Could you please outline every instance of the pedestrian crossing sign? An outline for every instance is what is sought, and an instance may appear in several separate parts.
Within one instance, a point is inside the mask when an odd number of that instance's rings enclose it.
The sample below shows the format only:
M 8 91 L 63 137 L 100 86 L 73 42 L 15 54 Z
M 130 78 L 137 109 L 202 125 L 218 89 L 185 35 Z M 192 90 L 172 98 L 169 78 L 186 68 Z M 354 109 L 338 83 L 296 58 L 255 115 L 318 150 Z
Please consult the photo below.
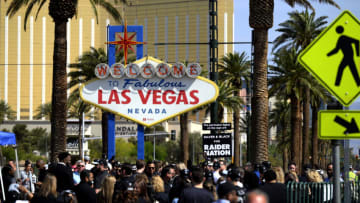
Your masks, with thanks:
M 344 11 L 314 40 L 299 54 L 298 61 L 342 104 L 345 106 L 349 106 L 360 94 L 360 56 L 359 50 L 360 32 L 360 21 L 349 11 Z

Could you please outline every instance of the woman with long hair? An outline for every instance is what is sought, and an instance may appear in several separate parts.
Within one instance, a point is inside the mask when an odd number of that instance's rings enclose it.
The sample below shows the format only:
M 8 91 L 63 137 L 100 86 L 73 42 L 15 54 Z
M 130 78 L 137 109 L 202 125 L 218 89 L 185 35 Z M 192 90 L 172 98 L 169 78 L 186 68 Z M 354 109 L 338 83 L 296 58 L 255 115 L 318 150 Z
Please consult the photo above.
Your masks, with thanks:
M 57 182 L 56 177 L 50 174 L 47 174 L 45 178 L 38 193 L 36 193 L 34 197 L 31 199 L 31 203 L 58 203 L 57 198 L 57 190 L 56 192 L 57 186 Z
M 114 187 L 116 180 L 114 176 L 107 176 L 104 180 L 104 181 L 100 190 L 97 195 L 97 203 L 112 203 L 113 201 Z
M 135 194 L 137 194 L 138 198 L 138 203 L 149 203 L 151 202 L 148 194 L 147 188 L 147 184 L 146 179 L 137 177 L 135 182 L 134 185 Z
M 155 176 L 153 176 L 151 183 L 152 183 L 154 195 L 154 199 L 158 202 L 161 203 L 165 203 L 169 202 L 168 194 L 166 193 L 165 192 L 164 183 L 161 177 L 157 175 Z
M 276 166 L 274 167 L 273 168 L 273 169 L 276 174 L 276 182 L 279 183 L 283 183 L 284 185 L 285 181 L 285 177 L 284 172 L 282 168 L 283 167 Z

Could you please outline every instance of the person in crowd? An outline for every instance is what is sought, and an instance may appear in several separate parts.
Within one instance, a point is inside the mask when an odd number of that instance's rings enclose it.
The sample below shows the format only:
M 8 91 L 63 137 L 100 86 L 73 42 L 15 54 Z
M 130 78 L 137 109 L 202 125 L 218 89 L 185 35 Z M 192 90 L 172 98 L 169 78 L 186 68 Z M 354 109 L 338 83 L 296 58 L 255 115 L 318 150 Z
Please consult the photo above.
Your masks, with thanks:
M 101 160 L 96 159 L 94 160 L 93 160 L 92 164 L 94 167 L 90 169 L 94 176 L 95 177 L 96 177 L 100 170 L 99 167 L 100 169 L 99 162 Z
M 180 196 L 179 201 L 181 203 L 192 203 L 199 202 L 204 203 L 213 202 L 214 198 L 212 194 L 208 191 L 204 189 L 203 188 L 204 177 L 203 170 L 200 168 L 194 167 L 192 170 L 192 174 L 191 176 L 193 187 L 189 187 L 183 190 Z
M 187 168 L 184 169 L 180 171 L 180 175 L 175 178 L 173 183 L 173 187 L 170 189 L 169 196 L 169 201 L 172 202 L 174 201 L 177 202 L 180 196 L 180 195 L 185 188 L 191 187 L 190 172 Z
M 148 187 L 147 189 L 148 181 L 147 176 L 139 175 L 136 178 L 134 185 L 135 194 L 137 197 L 138 198 L 137 203 L 149 203 L 151 202 L 148 194 Z M 155 169 L 155 164 L 154 167 Z
M 348 179 L 350 182 L 354 182 L 358 180 L 358 178 L 356 174 L 353 169 L 352 165 L 349 165 L 348 178 Z
M 169 165 L 163 168 L 161 173 L 161 177 L 164 183 L 165 194 L 166 193 L 168 194 L 173 185 L 173 179 L 175 175 L 175 169 L 171 166 Z
M 96 192 L 98 192 L 100 188 L 101 187 L 103 182 L 108 175 L 107 161 L 105 160 L 100 160 L 99 163 L 99 168 L 96 176 L 95 177 L 95 185 L 94 185 Z
M 90 157 L 88 156 L 84 156 L 84 162 L 86 171 L 87 170 L 91 170 L 94 166 L 95 165 L 92 165 L 90 161 Z
M 283 167 L 276 166 L 272 168 L 274 169 L 273 170 L 276 174 L 276 182 L 279 183 L 283 183 L 284 185 L 285 181 L 285 177 L 284 172 L 282 168 Z
M 10 165 L 14 170 L 15 172 L 17 169 L 16 164 L 14 160 L 10 160 L 8 161 L 8 165 Z
M 305 164 L 304 163 L 303 168 L 301 175 L 299 177 L 299 182 L 307 182 L 307 172 L 308 170 L 312 170 L 312 166 L 309 164 Z
M 149 180 L 150 182 L 152 177 L 155 173 L 156 171 L 155 165 L 155 162 L 153 161 L 148 161 L 146 165 L 146 167 L 145 172 Z
M 39 192 L 37 192 L 31 200 L 30 202 L 33 203 L 60 203 L 61 201 L 59 197 L 58 199 L 57 186 L 57 180 L 55 176 L 51 174 L 47 174 L 45 177 L 40 189 Z M 72 194 L 68 194 L 68 197 L 72 198 Z
M 10 185 L 16 183 L 15 174 L 15 170 L 9 163 L 2 168 L 3 183 L 4 185 L 5 199 L 7 199 L 8 200 L 10 196 L 9 189 Z
M 323 182 L 322 176 L 314 169 L 310 169 L 306 171 L 306 175 L 307 181 L 308 182 L 320 183 Z
M 73 173 L 74 184 L 76 185 L 80 183 L 81 179 L 80 181 L 81 177 L 80 179 L 80 173 L 85 170 L 85 166 L 84 162 L 83 162 L 80 160 L 79 159 L 76 163 L 76 169 Z
M 77 199 L 79 203 L 83 202 L 86 203 L 96 203 L 96 199 L 97 197 L 94 189 L 92 188 L 93 184 L 93 174 L 88 170 L 83 170 L 82 172 L 81 170 L 80 176 L 81 182 L 76 186 L 74 191 L 75 191 Z
M 48 172 L 52 174 L 56 177 L 57 181 L 57 191 L 60 192 L 66 190 L 72 190 L 74 185 L 73 177 L 73 173 L 70 167 L 71 159 L 71 155 L 67 152 L 63 152 L 58 155 L 59 162 L 54 164 L 50 166 Z
M 255 172 L 253 171 L 253 167 L 250 162 L 245 166 L 244 170 L 245 169 L 244 177 L 244 181 L 243 183 L 247 191 L 252 190 L 258 188 L 259 184 L 259 179 Z
M 145 161 L 141 159 L 138 159 L 136 162 L 136 174 L 139 174 L 144 173 L 145 167 Z
M 265 184 L 261 186 L 260 187 L 259 189 L 266 193 L 269 199 L 269 202 L 272 203 L 286 203 L 286 187 L 285 185 L 281 183 L 277 183 L 276 178 L 276 173 L 272 170 L 270 169 L 264 173 Z
M 298 176 L 296 172 L 296 164 L 292 162 L 292 164 L 291 162 L 288 166 L 288 172 L 285 178 L 285 183 L 292 182 L 290 181 L 295 182 L 299 182 L 299 180 Z
M 323 181 L 327 182 L 331 182 L 333 178 L 333 164 L 331 163 L 330 162 L 327 166 L 326 173 L 327 171 L 327 178 Z
M 162 178 L 160 176 L 156 175 L 152 177 L 151 183 L 153 187 L 154 195 L 153 193 L 154 200 L 160 203 L 167 203 L 169 202 L 168 197 L 168 193 L 165 192 L 164 182 Z
M 246 203 L 269 203 L 269 200 L 267 194 L 260 190 L 256 189 L 254 190 L 250 191 L 252 192 L 247 193 L 246 198 Z
M 213 175 L 214 183 L 217 184 L 219 178 L 221 177 L 220 172 L 221 168 L 220 167 L 220 163 L 217 161 L 213 163 L 213 169 L 214 167 Z
M 98 193 L 97 194 L 97 203 L 112 203 L 113 201 L 114 188 L 116 180 L 115 177 L 111 176 L 106 176 Z
M 243 168 L 233 167 L 228 170 L 227 182 L 231 183 L 235 186 L 236 192 L 236 194 L 238 198 L 238 202 L 243 202 L 245 198 L 246 190 L 243 183 L 244 175 L 245 172 Z
M 119 195 L 125 191 L 131 189 L 129 188 L 133 189 L 133 185 L 135 181 L 135 177 L 133 175 L 132 177 L 132 172 L 131 165 L 129 164 L 125 164 L 121 167 L 120 172 L 120 179 L 116 182 L 115 187 L 115 195 Z
M 40 159 L 36 161 L 36 167 L 38 170 L 38 182 L 37 180 L 36 185 L 37 189 L 40 189 L 40 187 L 45 178 L 46 174 L 47 176 L 47 171 L 45 166 L 45 162 L 41 159 Z
M 219 199 L 215 202 L 218 203 L 236 203 L 238 202 L 238 198 L 236 194 L 236 189 L 234 185 L 228 182 L 224 182 L 224 183 L 219 184 L 218 189 L 218 195 Z
M 33 193 L 35 192 L 35 189 L 32 176 L 33 176 L 33 173 L 31 171 L 31 162 L 27 160 L 25 162 L 25 169 L 22 171 L 21 172 L 20 176 L 21 180 L 21 184 L 28 190 Z
M 216 186 L 214 185 L 213 181 L 212 176 L 210 180 L 210 178 L 204 180 L 206 181 L 203 184 L 203 188 L 210 192 L 213 196 L 214 200 L 217 200 L 218 199 L 217 190 Z M 212 173 L 207 173 L 210 174 L 211 174 L 211 177 L 212 175 Z

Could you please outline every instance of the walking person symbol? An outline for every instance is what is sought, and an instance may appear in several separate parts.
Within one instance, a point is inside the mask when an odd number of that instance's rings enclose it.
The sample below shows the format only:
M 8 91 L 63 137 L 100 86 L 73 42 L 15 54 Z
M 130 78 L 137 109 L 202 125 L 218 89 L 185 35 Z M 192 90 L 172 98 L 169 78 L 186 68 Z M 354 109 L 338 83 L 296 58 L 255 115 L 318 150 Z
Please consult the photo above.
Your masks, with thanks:
M 340 83 L 342 78 L 343 72 L 347 65 L 348 67 L 349 65 L 350 70 L 357 85 L 358 86 L 360 86 L 360 80 L 359 76 L 354 60 L 354 56 L 352 44 L 354 44 L 355 45 L 356 55 L 359 56 L 359 40 L 343 35 L 341 35 L 339 38 L 337 42 L 336 47 L 327 54 L 328 57 L 333 55 L 337 53 L 340 49 L 341 50 L 343 54 L 343 58 L 338 68 L 337 74 L 335 82 L 335 86 L 340 86 Z M 336 27 L 336 31 L 338 34 L 342 34 L 344 32 L 344 27 L 340 25 Z

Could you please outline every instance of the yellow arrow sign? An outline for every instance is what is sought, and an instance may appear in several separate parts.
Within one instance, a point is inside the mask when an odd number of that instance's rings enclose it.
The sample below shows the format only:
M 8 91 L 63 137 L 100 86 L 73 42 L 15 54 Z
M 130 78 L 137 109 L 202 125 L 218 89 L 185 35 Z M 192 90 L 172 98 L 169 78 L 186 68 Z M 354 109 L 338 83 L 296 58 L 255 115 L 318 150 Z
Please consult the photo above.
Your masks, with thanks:
M 360 55 L 359 51 L 360 29 L 360 21 L 349 11 L 344 11 L 305 49 L 300 54 L 298 58 L 299 62 L 333 95 L 337 98 L 337 100 L 345 106 L 349 106 L 358 96 L 360 93 Z
M 360 111 L 328 110 L 322 110 L 324 111 L 319 111 L 318 116 L 319 120 L 318 121 L 319 126 L 318 130 L 318 134 L 319 138 L 324 139 L 341 139 L 360 138 Z

